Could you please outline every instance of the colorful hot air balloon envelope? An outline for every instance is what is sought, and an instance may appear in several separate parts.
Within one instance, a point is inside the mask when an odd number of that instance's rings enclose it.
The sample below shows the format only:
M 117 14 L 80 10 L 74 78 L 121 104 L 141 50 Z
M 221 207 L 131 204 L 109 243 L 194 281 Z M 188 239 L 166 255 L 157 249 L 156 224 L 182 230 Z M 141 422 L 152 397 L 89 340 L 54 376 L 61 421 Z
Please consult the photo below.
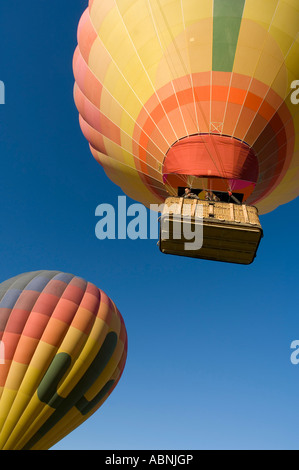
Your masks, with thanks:
M 0 284 L 0 334 L 2 358 L 0 365 L 0 449 L 9 450 L 44 450 L 51 447 L 92 415 L 108 397 L 118 382 L 125 365 L 127 350 L 127 338 L 125 326 L 121 315 L 114 304 L 106 294 L 91 283 L 73 275 L 55 271 L 39 271 L 19 275 Z
M 256 205 L 261 213 L 265 213 L 299 196 L 299 106 L 296 97 L 296 85 L 299 81 L 299 0 L 90 0 L 78 27 L 78 46 L 74 56 L 75 100 L 80 116 L 80 125 L 95 158 L 103 167 L 109 178 L 123 189 L 126 194 L 146 205 L 163 202 L 167 196 L 177 194 L 179 188 L 188 185 L 197 188 L 238 193 L 247 204 Z

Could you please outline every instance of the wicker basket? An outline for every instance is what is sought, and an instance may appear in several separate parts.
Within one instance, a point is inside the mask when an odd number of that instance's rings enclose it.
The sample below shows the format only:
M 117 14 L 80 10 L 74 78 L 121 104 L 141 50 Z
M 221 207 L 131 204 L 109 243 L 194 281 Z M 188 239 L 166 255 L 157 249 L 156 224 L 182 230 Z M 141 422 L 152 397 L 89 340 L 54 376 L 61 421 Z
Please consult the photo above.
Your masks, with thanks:
M 160 249 L 163 253 L 242 264 L 250 264 L 254 260 L 263 232 L 259 219 L 257 210 L 254 206 L 250 206 L 219 202 L 204 201 L 196 199 L 188 199 L 171 197 L 166 199 L 161 217 L 160 234 Z M 184 227 L 187 223 L 191 224 L 190 230 L 199 232 L 201 226 L 202 232 L 202 245 L 197 249 L 190 249 L 188 243 L 191 241 L 184 236 Z M 182 234 L 178 239 L 178 232 Z

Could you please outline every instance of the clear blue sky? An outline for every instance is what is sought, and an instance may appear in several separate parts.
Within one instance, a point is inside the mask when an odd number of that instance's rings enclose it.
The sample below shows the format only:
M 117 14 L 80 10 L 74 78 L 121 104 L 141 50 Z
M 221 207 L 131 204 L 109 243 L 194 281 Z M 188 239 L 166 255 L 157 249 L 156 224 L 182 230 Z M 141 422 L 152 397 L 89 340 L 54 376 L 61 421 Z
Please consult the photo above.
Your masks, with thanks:
M 161 255 L 154 240 L 98 240 L 95 236 L 95 209 L 102 201 L 115 204 L 122 191 L 109 180 L 91 155 L 78 123 L 78 114 L 73 101 L 72 55 L 76 45 L 76 30 L 79 19 L 87 5 L 87 0 L 64 2 L 60 0 L 32 0 L 25 2 L 11 0 L 0 5 L 0 79 L 6 84 L 6 104 L 1 106 L 0 147 L 1 156 L 0 281 L 29 270 L 52 269 L 73 273 L 94 283 L 112 297 L 123 315 L 128 330 L 129 344 L 127 364 L 121 381 L 100 411 L 52 449 L 298 449 L 299 385 L 299 367 L 290 363 L 291 342 L 299 338 L 298 240 L 299 218 L 299 199 L 261 218 L 265 234 L 255 262 L 248 267 Z

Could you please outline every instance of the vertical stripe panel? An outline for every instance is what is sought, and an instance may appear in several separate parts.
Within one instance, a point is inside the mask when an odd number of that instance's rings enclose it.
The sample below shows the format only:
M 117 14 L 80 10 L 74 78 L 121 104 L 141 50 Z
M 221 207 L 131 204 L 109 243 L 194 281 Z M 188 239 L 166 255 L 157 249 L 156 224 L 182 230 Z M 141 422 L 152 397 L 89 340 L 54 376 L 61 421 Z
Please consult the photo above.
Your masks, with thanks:
M 214 0 L 213 27 L 213 71 L 219 71 L 230 72 L 232 71 L 238 39 L 240 27 L 245 1 L 246 0 Z

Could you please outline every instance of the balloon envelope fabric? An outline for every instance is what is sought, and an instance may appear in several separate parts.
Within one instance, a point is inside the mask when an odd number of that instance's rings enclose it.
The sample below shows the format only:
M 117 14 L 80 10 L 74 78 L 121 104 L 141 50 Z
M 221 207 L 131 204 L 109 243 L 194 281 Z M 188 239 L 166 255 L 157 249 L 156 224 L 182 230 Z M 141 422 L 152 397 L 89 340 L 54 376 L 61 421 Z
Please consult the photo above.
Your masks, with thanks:
M 127 333 L 122 316 L 110 298 L 93 284 L 73 275 L 55 271 L 38 271 L 19 275 L 0 284 L 0 339 L 4 357 L 0 363 L 0 449 L 15 450 L 31 449 L 42 450 L 48 449 L 78 426 L 96 411 L 108 397 L 118 382 L 124 369 L 127 353 Z
M 103 167 L 108 177 L 130 197 L 146 205 L 159 204 L 169 195 L 176 195 L 179 187 L 191 186 L 205 190 L 233 191 L 242 194 L 246 202 L 257 206 L 261 215 L 299 196 L 299 105 L 292 100 L 295 86 L 299 87 L 299 1 L 294 0 L 91 0 L 78 26 L 78 46 L 74 54 L 75 100 L 78 109 L 81 129 L 89 143 L 92 154 Z

